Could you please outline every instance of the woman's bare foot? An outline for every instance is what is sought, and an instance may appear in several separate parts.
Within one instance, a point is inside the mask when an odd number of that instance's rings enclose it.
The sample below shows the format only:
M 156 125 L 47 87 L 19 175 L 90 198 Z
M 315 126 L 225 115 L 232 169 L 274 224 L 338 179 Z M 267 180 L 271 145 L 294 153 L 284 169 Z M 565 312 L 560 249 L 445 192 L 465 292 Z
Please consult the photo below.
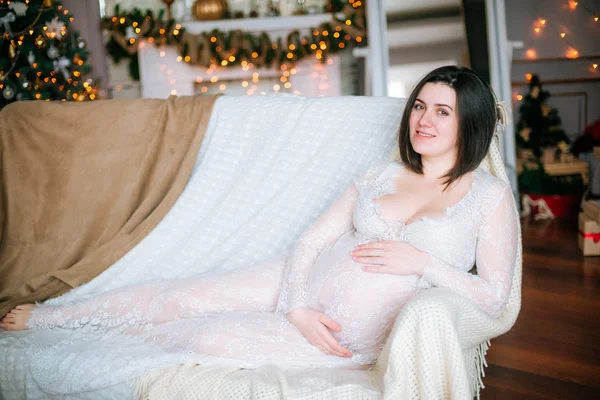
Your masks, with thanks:
M 18 331 L 30 329 L 27 327 L 27 323 L 32 313 L 32 311 L 37 307 L 33 304 L 25 304 L 17 306 L 12 310 L 4 317 L 0 321 L 0 328 L 1 328 L 7 331 Z

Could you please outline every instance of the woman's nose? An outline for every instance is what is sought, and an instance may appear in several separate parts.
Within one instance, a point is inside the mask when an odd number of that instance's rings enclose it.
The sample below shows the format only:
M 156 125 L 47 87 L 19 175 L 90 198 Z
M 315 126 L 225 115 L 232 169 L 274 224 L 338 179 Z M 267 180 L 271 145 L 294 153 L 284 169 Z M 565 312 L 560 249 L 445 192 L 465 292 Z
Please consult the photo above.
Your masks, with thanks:
M 429 112 L 424 112 L 419 120 L 419 124 L 423 126 L 431 126 L 431 114 L 430 116 Z

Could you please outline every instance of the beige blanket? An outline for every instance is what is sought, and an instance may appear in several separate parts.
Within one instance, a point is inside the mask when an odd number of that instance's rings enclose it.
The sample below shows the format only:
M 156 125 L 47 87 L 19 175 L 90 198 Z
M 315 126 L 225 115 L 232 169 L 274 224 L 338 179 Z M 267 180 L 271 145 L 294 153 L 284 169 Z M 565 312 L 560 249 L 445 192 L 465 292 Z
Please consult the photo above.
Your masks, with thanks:
M 167 213 L 182 192 L 193 167 L 206 130 L 216 96 L 196 96 L 155 100 L 111 100 L 81 103 L 40 102 L 36 101 L 16 102 L 4 108 L 0 115 L 0 317 L 19 304 L 49 299 L 87 282 L 105 270 L 143 239 Z

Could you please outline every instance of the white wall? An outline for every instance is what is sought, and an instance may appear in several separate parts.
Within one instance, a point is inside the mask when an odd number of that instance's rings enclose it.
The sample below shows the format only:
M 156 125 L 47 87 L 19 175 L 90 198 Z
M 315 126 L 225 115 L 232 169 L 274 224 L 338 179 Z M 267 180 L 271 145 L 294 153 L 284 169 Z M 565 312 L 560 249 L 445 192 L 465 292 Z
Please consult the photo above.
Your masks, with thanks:
M 563 129 L 573 138 L 582 132 L 586 125 L 600 118 L 600 69 L 593 70 L 592 63 L 600 64 L 600 22 L 593 22 L 593 16 L 583 6 L 600 14 L 600 0 L 579 1 L 579 5 L 573 10 L 568 9 L 566 0 L 506 0 L 507 26 L 509 40 L 524 42 L 523 48 L 514 50 L 514 59 L 511 76 L 513 92 L 513 96 L 526 94 L 528 90 L 525 74 L 539 74 L 544 90 L 550 91 L 551 97 L 548 103 L 556 108 L 563 122 Z M 559 36 L 561 32 L 567 33 L 566 37 L 572 46 L 579 51 L 579 59 L 572 59 L 565 58 L 570 44 Z M 541 27 L 539 35 L 534 30 L 540 17 L 546 20 L 546 27 Z M 535 50 L 536 60 L 530 60 L 527 51 L 531 49 Z M 519 102 L 515 99 L 515 119 L 518 119 Z M 585 58 L 596 56 L 592 59 Z
M 413 21 L 409 23 L 393 24 L 388 29 L 388 41 L 390 45 L 390 65 L 388 73 L 388 88 L 390 96 L 399 97 L 408 96 L 413 86 L 428 72 L 437 67 L 451 64 L 468 65 L 466 37 L 462 18 L 455 18 L 442 18 L 433 20 Z
M 461 0 L 383 0 L 383 4 L 388 14 L 397 14 L 413 12 L 416 10 L 427 10 L 444 8 L 457 7 L 461 4 Z
M 447 60 L 409 64 L 394 65 L 390 66 L 388 77 L 389 77 L 388 94 L 391 97 L 407 98 L 414 87 L 427 73 L 436 68 L 447 65 L 456 65 L 458 61 L 451 59 Z

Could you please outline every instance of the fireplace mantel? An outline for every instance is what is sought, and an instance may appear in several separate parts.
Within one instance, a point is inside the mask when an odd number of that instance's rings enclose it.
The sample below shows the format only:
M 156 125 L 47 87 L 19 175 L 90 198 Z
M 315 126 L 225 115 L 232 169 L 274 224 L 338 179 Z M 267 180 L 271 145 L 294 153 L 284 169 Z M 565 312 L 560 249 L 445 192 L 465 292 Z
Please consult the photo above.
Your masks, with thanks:
M 199 93 L 262 94 L 285 92 L 300 94 L 304 96 L 334 96 L 341 95 L 340 56 L 331 54 L 325 64 L 314 58 L 310 57 L 297 62 L 294 73 L 286 76 L 292 87 L 287 90 L 279 80 L 284 72 L 277 68 L 259 68 L 221 67 L 213 70 L 188 64 L 178 59 L 179 54 L 174 47 L 166 46 L 158 47 L 143 41 L 139 49 L 140 81 L 142 98 L 165 98 L 172 94 L 181 95 L 191 95 Z M 333 14 L 317 14 L 300 16 L 238 19 L 210 21 L 194 21 L 180 24 L 190 33 L 198 34 L 216 29 L 223 31 L 240 30 L 254 32 L 266 32 L 274 40 L 280 37 L 284 38 L 290 33 L 297 30 L 306 35 L 314 28 L 325 22 L 332 22 Z M 257 84 L 251 80 L 257 75 L 262 82 Z
M 229 31 L 239 29 L 252 32 L 265 31 L 287 31 L 300 30 L 314 28 L 325 22 L 331 22 L 333 19 L 333 15 L 329 13 L 323 13 L 325 14 L 306 15 L 283 17 L 247 18 L 239 19 L 231 19 L 208 21 L 193 21 L 180 24 L 190 33 L 198 34 L 216 29 L 223 31 Z

